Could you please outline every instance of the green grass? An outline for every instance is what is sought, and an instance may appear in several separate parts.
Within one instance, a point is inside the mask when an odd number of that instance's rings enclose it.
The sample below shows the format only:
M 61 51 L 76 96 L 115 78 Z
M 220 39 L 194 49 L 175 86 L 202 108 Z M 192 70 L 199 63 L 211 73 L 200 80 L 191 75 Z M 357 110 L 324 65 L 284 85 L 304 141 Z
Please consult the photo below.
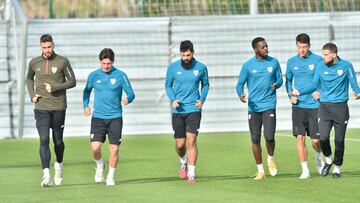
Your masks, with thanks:
M 347 137 L 345 155 L 341 179 L 335 180 L 330 176 L 322 177 L 315 173 L 315 165 L 313 149 L 309 149 L 309 167 L 311 171 L 311 178 L 307 180 L 299 180 L 300 167 L 296 153 L 295 139 L 287 132 L 278 132 L 275 158 L 278 166 L 278 175 L 274 177 L 269 177 L 264 181 L 255 181 L 250 177 L 256 173 L 256 168 L 250 146 L 250 139 L 248 133 L 234 133 L 200 134 L 198 139 L 199 153 L 197 168 L 198 182 L 194 185 L 189 184 L 184 180 L 179 180 L 177 175 L 179 161 L 174 150 L 174 141 L 171 135 L 165 136 L 138 136 L 124 137 L 120 152 L 120 162 L 116 172 L 116 187 L 107 187 L 103 184 L 95 184 L 93 180 L 95 164 L 91 157 L 88 137 L 65 138 L 66 148 L 64 162 L 64 177 L 62 185 L 43 189 L 40 185 L 42 174 L 38 152 L 38 139 L 0 140 L 0 202 L 145 202 L 267 202 L 358 202 L 360 198 L 359 190 L 360 180 L 360 130 L 348 130 Z M 103 147 L 104 159 L 108 161 L 108 148 L 107 144 Z M 52 165 L 56 156 L 52 155 Z M 309 147 L 311 142 L 307 141 Z

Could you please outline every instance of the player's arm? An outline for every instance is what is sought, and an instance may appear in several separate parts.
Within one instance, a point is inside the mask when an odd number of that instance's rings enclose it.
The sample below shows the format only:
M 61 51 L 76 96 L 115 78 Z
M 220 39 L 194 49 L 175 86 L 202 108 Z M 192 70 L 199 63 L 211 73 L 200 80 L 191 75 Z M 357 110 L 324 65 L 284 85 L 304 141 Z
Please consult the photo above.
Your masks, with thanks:
M 242 102 L 245 103 L 246 101 L 246 96 L 244 92 L 244 87 L 245 83 L 247 83 L 248 76 L 248 72 L 246 66 L 243 66 L 240 72 L 238 81 L 236 87 L 237 94 Z
M 286 82 L 285 83 L 285 87 L 291 104 L 296 104 L 297 102 L 297 97 L 293 96 L 292 97 L 293 81 L 294 83 L 293 78 L 294 80 L 293 76 L 289 62 L 288 61 L 285 75 Z
M 304 94 L 308 94 L 312 93 L 318 89 L 320 82 L 319 71 L 318 67 L 315 72 L 314 77 L 311 83 L 307 86 L 301 89 L 297 90 L 293 90 L 292 93 L 293 96 L 299 96 Z
M 273 90 L 277 89 L 281 87 L 283 83 L 282 74 L 281 68 L 279 63 L 277 60 L 276 65 L 276 79 L 275 83 L 272 84 L 272 88 Z
M 174 108 L 176 108 L 180 106 L 180 102 L 179 100 L 175 98 L 175 93 L 174 95 L 173 89 L 174 75 L 172 71 L 170 65 L 167 70 L 165 81 L 165 90 L 168 97 L 171 103 L 171 106 Z
M 359 86 L 357 82 L 356 74 L 353 68 L 352 64 L 351 64 L 348 66 L 349 70 L 348 76 L 347 74 L 350 84 L 350 85 L 353 91 L 353 93 L 352 97 L 355 99 L 360 99 L 360 90 Z
M 133 90 L 130 82 L 126 74 L 124 73 L 122 77 L 121 84 L 127 96 L 126 98 L 122 99 L 122 104 L 125 105 L 126 105 L 132 102 L 135 98 L 135 94 Z
M 201 77 L 201 88 L 200 99 L 196 101 L 196 104 L 195 104 L 198 109 L 201 109 L 205 101 L 208 94 L 209 88 L 210 86 L 208 78 L 208 72 L 206 67 L 205 66 L 204 73 Z
M 93 88 L 92 84 L 91 73 L 88 77 L 85 87 L 83 91 L 83 108 L 84 114 L 85 116 L 89 116 L 91 115 L 91 111 L 89 107 L 90 95 Z
M 63 69 L 66 81 L 64 83 L 56 84 L 50 84 L 51 88 L 50 89 L 51 91 L 49 92 L 56 92 L 54 91 L 64 90 L 72 88 L 76 86 L 76 79 L 72 68 L 69 61 L 66 58 L 65 64 L 65 68 Z
M 34 90 L 34 83 L 35 85 L 34 79 L 35 73 L 32 68 L 31 63 L 31 61 L 28 68 L 28 71 L 26 79 L 27 87 L 31 101 L 34 103 L 38 102 L 38 101 L 41 96 L 41 95 L 36 94 Z

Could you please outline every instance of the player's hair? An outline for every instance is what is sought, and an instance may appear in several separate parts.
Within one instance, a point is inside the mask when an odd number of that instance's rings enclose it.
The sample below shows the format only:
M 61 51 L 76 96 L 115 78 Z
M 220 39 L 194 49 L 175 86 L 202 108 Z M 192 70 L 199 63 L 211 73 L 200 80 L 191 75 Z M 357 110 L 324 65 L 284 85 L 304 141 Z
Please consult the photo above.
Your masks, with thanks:
M 193 43 L 189 40 L 185 40 L 181 42 L 180 47 L 180 52 L 185 52 L 189 50 L 193 53 L 194 52 Z
M 102 61 L 104 59 L 108 59 L 113 62 L 114 62 L 115 55 L 112 49 L 110 48 L 105 48 L 100 52 L 99 56 L 99 60 Z
M 305 33 L 300 33 L 302 34 L 297 35 L 296 40 L 296 42 L 298 42 L 306 44 L 310 44 L 310 37 L 309 35 Z
M 266 40 L 262 37 L 257 37 L 253 39 L 252 42 L 252 48 L 255 49 L 257 44 L 258 43 L 262 41 L 264 41 Z
M 43 34 L 40 38 L 40 42 L 42 43 L 49 42 L 53 43 L 53 40 L 51 35 L 49 34 Z
M 337 54 L 338 50 L 337 46 L 333 43 L 326 43 L 322 48 L 322 50 L 328 50 L 332 53 L 333 53 Z

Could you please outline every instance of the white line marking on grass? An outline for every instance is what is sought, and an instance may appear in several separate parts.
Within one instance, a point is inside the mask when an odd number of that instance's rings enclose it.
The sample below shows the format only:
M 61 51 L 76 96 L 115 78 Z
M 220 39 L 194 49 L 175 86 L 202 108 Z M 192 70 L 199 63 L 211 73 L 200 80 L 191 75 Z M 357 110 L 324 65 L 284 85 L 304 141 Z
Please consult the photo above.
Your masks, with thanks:
M 277 133 L 276 132 L 275 137 L 277 136 L 284 137 L 294 138 L 294 137 L 290 132 L 289 134 L 285 133 Z M 345 135 L 345 141 L 351 141 L 360 142 L 360 139 L 356 138 L 347 138 Z M 334 140 L 334 138 L 332 135 L 330 139 L 333 140 Z

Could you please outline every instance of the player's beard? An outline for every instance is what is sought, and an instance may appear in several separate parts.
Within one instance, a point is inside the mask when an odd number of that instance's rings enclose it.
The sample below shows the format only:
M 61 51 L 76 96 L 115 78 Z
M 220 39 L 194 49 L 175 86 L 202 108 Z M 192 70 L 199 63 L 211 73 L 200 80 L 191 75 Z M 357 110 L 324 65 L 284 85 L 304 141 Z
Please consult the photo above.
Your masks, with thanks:
M 184 67 L 186 69 L 190 69 L 192 65 L 192 63 L 194 59 L 193 57 L 191 60 L 181 60 L 182 67 Z

